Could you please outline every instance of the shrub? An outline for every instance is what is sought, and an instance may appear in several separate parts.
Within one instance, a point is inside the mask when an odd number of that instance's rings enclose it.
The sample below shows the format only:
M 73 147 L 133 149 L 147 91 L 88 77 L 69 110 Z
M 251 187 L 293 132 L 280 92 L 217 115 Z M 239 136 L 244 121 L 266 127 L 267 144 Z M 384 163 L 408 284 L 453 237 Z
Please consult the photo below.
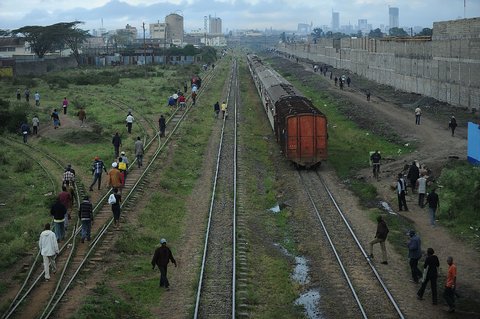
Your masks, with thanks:
M 18 86 L 32 88 L 37 86 L 37 82 L 33 79 L 33 77 L 28 76 L 26 77 L 15 77 L 13 81 L 13 85 L 16 86 Z
M 32 165 L 30 160 L 28 159 L 21 159 L 17 161 L 15 165 L 14 171 L 18 173 L 23 172 L 27 172 L 31 170 L 32 169 Z
M 69 78 L 59 75 L 51 75 L 45 77 L 45 80 L 49 86 L 50 89 L 59 88 L 64 89 L 68 88 L 69 80 Z
M 17 133 L 22 122 L 27 122 L 27 110 L 24 108 L 13 107 L 7 100 L 0 99 L 0 132 L 7 131 L 13 133 Z

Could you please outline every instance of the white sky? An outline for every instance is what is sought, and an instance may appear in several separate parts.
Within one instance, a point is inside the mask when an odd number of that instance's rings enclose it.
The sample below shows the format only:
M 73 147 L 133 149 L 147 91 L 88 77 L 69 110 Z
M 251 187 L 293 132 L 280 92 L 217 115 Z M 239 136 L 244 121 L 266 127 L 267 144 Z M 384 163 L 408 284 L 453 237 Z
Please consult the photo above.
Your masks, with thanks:
M 174 12 L 183 15 L 185 30 L 203 29 L 204 16 L 216 16 L 221 18 L 223 32 L 234 29 L 257 29 L 262 31 L 267 28 L 286 30 L 296 30 L 298 23 L 312 23 L 314 27 L 331 24 L 331 10 L 340 12 L 340 25 L 356 25 L 359 19 L 366 19 L 375 28 L 383 24 L 388 26 L 388 5 L 399 7 L 400 26 L 411 27 L 418 26 L 431 27 L 434 21 L 451 20 L 464 17 L 464 0 L 239 0 L 80 0 L 0 0 L 0 29 L 13 29 L 28 25 L 48 25 L 60 22 L 79 20 L 86 22 L 81 28 L 90 30 L 100 28 L 102 17 L 105 29 L 123 28 L 127 23 L 141 30 L 142 21 L 146 24 L 164 20 L 165 16 Z M 466 18 L 480 17 L 480 0 L 466 0 Z

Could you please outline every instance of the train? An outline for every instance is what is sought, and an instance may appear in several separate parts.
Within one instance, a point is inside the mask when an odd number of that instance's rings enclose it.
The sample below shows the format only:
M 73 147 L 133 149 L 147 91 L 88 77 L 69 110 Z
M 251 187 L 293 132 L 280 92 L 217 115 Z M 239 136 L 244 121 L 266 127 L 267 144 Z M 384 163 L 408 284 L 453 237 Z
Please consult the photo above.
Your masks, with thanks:
M 314 106 L 311 100 L 306 97 L 290 83 L 274 70 L 264 64 L 256 54 L 247 54 L 247 60 L 249 69 L 271 126 L 285 158 L 298 167 L 315 168 L 328 158 L 327 148 L 328 144 L 327 119 L 325 115 Z

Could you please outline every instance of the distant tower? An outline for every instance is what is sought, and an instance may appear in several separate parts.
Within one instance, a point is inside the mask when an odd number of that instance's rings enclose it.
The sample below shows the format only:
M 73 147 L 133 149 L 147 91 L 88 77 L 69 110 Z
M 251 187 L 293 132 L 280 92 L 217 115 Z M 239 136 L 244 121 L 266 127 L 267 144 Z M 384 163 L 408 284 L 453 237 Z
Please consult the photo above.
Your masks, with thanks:
M 332 30 L 334 31 L 338 31 L 340 27 L 339 12 L 333 12 L 332 10 Z
M 221 18 L 209 16 L 209 33 L 212 34 L 221 34 L 222 32 L 222 22 Z
M 184 23 L 183 16 L 175 13 L 173 13 L 168 15 L 165 18 L 166 30 L 166 34 L 167 42 L 177 45 L 182 45 L 183 41 L 184 30 L 183 21 Z
M 389 7 L 389 28 L 398 28 L 399 26 L 399 8 L 397 7 Z

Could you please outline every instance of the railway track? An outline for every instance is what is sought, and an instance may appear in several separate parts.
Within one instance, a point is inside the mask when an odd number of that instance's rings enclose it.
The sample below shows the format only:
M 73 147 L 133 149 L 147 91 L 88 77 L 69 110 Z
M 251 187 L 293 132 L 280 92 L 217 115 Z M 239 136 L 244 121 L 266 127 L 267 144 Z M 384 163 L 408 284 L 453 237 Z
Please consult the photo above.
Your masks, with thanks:
M 54 316 L 59 303 L 73 285 L 78 275 L 85 267 L 92 256 L 103 257 L 113 245 L 115 238 L 115 231 L 110 231 L 113 220 L 110 205 L 105 202 L 111 192 L 110 188 L 100 199 L 94 207 L 95 221 L 92 225 L 92 242 L 78 243 L 78 236 L 81 227 L 77 224 L 71 235 L 64 243 L 56 260 L 58 273 L 52 277 L 50 281 L 39 285 L 43 277 L 43 271 L 34 264 L 22 287 L 8 309 L 1 318 L 48 318 Z M 135 160 L 131 163 L 122 196 L 122 209 L 134 205 L 147 183 L 147 177 L 155 166 L 157 158 L 166 147 L 175 132 L 180 126 L 192 107 L 189 103 L 185 110 L 178 109 L 167 119 L 167 123 L 173 122 L 171 129 L 166 132 L 166 136 L 160 140 L 158 131 L 146 144 L 145 149 L 145 169 L 136 169 Z M 208 84 L 213 76 L 213 71 L 205 76 L 204 87 L 208 87 Z M 198 98 L 200 98 L 204 90 L 198 92 Z M 158 146 L 153 147 L 154 142 L 158 142 Z
M 227 91 L 228 115 L 223 121 L 217 157 L 215 174 L 204 244 L 201 268 L 197 290 L 194 314 L 194 318 L 235 318 L 236 282 L 236 204 L 237 164 L 237 116 L 238 82 L 236 61 L 234 61 Z
M 299 171 L 300 179 L 327 240 L 354 299 L 362 318 L 404 318 L 404 315 L 374 266 L 367 253 L 360 243 L 338 204 L 319 173 L 315 171 Z

